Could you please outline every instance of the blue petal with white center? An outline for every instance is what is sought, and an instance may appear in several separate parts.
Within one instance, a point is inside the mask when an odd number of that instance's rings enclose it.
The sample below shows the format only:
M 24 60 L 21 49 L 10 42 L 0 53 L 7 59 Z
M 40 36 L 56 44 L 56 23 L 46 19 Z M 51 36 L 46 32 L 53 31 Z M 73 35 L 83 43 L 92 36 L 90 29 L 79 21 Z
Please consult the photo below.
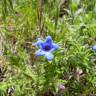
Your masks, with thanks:
M 49 61 L 53 59 L 54 55 L 51 53 L 59 48 L 59 46 L 57 44 L 53 43 L 53 41 L 51 37 L 52 36 L 47 36 L 44 42 L 43 40 L 42 42 L 41 38 L 38 38 L 38 42 L 37 40 L 36 45 L 39 49 L 40 50 L 36 51 L 35 55 L 36 53 L 36 56 L 45 56 L 45 58 Z

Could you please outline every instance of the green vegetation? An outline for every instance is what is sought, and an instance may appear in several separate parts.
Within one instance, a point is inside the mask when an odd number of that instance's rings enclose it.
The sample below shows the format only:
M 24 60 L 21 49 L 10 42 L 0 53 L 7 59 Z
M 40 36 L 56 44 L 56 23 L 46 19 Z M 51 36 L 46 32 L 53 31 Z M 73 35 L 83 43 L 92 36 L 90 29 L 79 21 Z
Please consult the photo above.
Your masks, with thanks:
M 96 45 L 96 0 L 0 0 L 0 96 L 95 96 L 96 94 L 96 50 L 92 50 L 92 46 Z M 47 61 L 44 56 L 36 56 L 35 53 L 38 49 L 35 45 L 37 41 L 38 37 L 40 37 L 44 40 L 47 36 L 51 36 L 54 42 L 59 45 L 60 48 L 53 53 L 54 57 L 51 61 Z

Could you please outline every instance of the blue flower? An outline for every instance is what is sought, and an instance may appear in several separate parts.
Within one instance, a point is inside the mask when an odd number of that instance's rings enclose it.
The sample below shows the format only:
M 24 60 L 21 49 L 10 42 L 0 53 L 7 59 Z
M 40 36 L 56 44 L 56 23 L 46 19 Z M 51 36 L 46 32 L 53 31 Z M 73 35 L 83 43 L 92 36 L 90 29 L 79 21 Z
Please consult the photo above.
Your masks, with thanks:
M 39 49 L 40 50 L 37 50 L 35 54 L 37 55 L 35 56 L 45 56 L 45 58 L 49 61 L 53 59 L 54 55 L 51 53 L 59 48 L 59 46 L 57 44 L 53 43 L 51 36 L 47 36 L 45 41 L 42 41 L 41 38 L 38 38 L 38 42 L 37 40 L 36 45 Z
M 95 51 L 96 53 L 96 45 L 92 46 L 93 51 Z

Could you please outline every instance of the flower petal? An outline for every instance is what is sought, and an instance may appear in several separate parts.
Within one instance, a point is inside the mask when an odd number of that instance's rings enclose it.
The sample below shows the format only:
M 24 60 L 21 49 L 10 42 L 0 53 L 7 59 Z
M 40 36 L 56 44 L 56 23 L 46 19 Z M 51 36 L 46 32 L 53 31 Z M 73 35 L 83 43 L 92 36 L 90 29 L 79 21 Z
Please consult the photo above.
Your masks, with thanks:
M 51 45 L 50 46 L 52 45 L 52 40 L 51 36 L 47 36 L 45 41 L 45 45 L 46 43 Z
M 43 45 L 43 42 L 39 37 L 37 43 L 36 41 L 36 46 L 41 49 L 42 49 Z
M 92 47 L 93 51 L 96 51 L 96 45 L 95 45 Z
M 50 61 L 54 58 L 52 57 L 54 57 L 52 53 L 48 52 L 47 53 L 46 51 L 45 56 L 49 62 Z
M 36 51 L 35 55 L 37 56 L 41 56 L 45 55 L 45 52 L 40 49 Z
M 59 47 L 57 44 L 53 43 L 52 46 L 54 48 L 57 50 Z
M 52 49 L 49 51 L 52 52 L 58 49 L 59 47 L 57 44 L 53 43 L 52 44 Z

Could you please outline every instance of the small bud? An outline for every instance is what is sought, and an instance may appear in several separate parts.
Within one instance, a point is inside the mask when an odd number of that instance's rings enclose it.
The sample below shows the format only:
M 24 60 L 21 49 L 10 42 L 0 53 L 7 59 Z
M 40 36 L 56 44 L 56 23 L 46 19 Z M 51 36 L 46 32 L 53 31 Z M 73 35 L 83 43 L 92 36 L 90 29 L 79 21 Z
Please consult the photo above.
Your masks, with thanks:
M 61 84 L 60 86 L 59 84 L 59 89 L 63 91 L 65 90 L 65 86 Z

